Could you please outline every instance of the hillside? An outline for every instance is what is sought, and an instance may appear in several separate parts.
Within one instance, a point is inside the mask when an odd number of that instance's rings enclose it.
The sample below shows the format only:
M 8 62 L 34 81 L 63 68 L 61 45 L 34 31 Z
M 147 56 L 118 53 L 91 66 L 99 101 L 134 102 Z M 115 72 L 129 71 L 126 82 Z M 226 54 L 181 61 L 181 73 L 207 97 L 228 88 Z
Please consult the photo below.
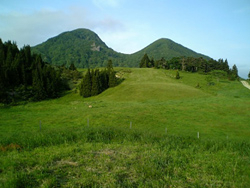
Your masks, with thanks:
M 143 68 L 116 68 L 117 74 L 126 79 L 116 87 L 108 89 L 96 97 L 82 98 L 74 89 L 60 98 L 8 107 L 0 106 L 0 187 L 167 187 L 250 187 L 250 150 L 250 127 L 249 123 L 250 111 L 250 91 L 237 81 L 228 81 L 227 79 L 213 80 L 215 84 L 209 86 L 205 75 L 180 71 L 181 80 L 174 79 L 175 71 L 170 70 Z M 199 83 L 200 87 L 194 87 Z
M 79 29 L 72 31 L 63 33 L 57 36 L 47 40 L 47 41 L 32 48 L 32 52 L 41 53 L 44 60 L 55 65 L 62 65 L 64 64 L 68 66 L 72 63 L 74 63 L 76 67 L 80 68 L 95 67 L 101 67 L 105 66 L 108 59 L 112 59 L 114 66 L 125 67 L 138 67 L 139 62 L 145 53 L 148 53 L 149 56 L 155 58 L 155 60 L 163 57 L 167 60 L 172 58 L 181 56 L 198 57 L 202 57 L 209 60 L 209 57 L 195 52 L 169 39 L 159 39 L 143 49 L 135 53 L 131 54 L 125 54 L 119 53 L 115 51 L 110 48 L 99 38 L 97 34 L 87 29 Z
M 54 65 L 64 65 L 68 66 L 72 63 L 74 63 L 76 67 L 86 68 L 87 67 L 100 67 L 104 66 L 105 61 L 111 58 L 120 58 L 120 54 L 114 51 L 110 48 L 99 38 L 97 34 L 87 29 L 79 29 L 69 32 L 65 32 L 55 37 L 49 39 L 45 42 L 32 48 L 32 51 L 36 53 L 40 53 L 45 61 L 53 64 Z
M 197 53 L 179 44 L 178 44 L 171 40 L 169 39 L 163 38 L 154 42 L 143 49 L 133 54 L 129 55 L 128 60 L 134 62 L 140 62 L 141 59 L 146 52 L 151 59 L 152 57 L 156 60 L 158 60 L 162 58 L 163 57 L 167 60 L 168 60 L 174 57 L 179 57 L 183 56 L 188 57 L 202 57 L 207 60 L 210 59 L 209 57 L 202 54 Z

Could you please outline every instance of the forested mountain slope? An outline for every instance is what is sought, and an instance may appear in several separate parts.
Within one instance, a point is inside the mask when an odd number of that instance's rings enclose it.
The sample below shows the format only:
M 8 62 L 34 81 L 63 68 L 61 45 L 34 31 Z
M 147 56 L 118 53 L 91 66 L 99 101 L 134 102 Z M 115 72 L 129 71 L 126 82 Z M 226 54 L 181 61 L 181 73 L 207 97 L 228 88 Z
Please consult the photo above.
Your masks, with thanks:
M 110 48 L 101 40 L 97 34 L 87 29 L 76 29 L 76 30 L 65 32 L 55 37 L 48 39 L 47 41 L 32 48 L 32 52 L 39 53 L 42 55 L 44 61 L 51 63 L 55 65 L 64 65 L 68 66 L 73 62 L 77 68 L 85 68 L 90 67 L 90 68 L 106 66 L 108 58 L 112 60 L 114 66 L 127 67 L 138 67 L 140 60 L 146 52 L 151 58 L 158 59 L 163 57 L 168 60 L 174 57 L 186 56 L 187 57 L 202 57 L 205 59 L 209 59 L 209 57 L 195 52 L 169 39 L 160 39 L 154 42 L 143 49 L 135 53 L 131 54 L 125 54 L 119 53 Z

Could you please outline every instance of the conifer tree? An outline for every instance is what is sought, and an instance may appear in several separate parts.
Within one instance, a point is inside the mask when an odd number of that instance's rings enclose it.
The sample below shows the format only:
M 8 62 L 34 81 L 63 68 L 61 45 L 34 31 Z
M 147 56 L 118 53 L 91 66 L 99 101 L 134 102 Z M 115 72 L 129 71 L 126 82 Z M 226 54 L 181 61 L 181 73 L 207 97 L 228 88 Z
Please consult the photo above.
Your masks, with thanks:
M 115 73 L 113 70 L 109 75 L 109 87 L 115 87 L 117 84 L 117 80 L 115 74 Z
M 95 72 L 92 76 L 92 85 L 91 92 L 91 96 L 94 96 L 99 94 L 99 71 L 97 68 Z
M 34 99 L 37 100 L 42 100 L 46 98 L 46 95 L 45 90 L 43 84 L 43 82 L 41 78 L 41 72 L 38 71 L 40 70 L 34 70 L 33 73 L 33 82 L 32 86 L 34 94 Z
M 176 75 L 176 79 L 180 79 L 179 71 L 177 69 Z
M 107 67 L 107 72 L 109 73 L 113 71 L 114 71 L 113 66 L 112 60 L 108 60 Z
M 149 59 L 148 55 L 146 54 L 144 54 L 143 58 L 142 58 L 139 66 L 140 68 L 144 68 L 149 67 L 150 60 Z
M 229 74 L 229 79 L 232 80 L 236 80 L 238 77 L 238 70 L 236 65 L 234 64 Z
M 100 72 L 100 92 L 104 91 L 104 90 L 108 89 L 109 85 L 109 78 L 108 73 L 106 69 L 104 69 L 104 70 Z
M 75 63 L 71 63 L 70 67 L 69 65 L 69 70 L 74 70 L 72 71 L 76 70 L 76 68 L 74 64 Z
M 91 95 L 92 84 L 91 75 L 90 69 L 88 69 L 88 70 L 82 81 L 80 90 L 80 94 L 85 98 L 90 97 Z

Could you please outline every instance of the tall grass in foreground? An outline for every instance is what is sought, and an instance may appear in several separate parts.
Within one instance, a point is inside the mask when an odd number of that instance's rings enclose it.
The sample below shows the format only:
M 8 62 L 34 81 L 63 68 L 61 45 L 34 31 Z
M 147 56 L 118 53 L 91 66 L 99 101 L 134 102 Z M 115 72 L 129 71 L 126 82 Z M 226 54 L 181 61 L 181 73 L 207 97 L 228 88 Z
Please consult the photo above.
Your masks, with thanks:
M 12 148 L 0 151 L 0 186 L 3 187 L 165 187 L 169 187 L 173 186 L 180 187 L 248 187 L 250 184 L 249 174 L 250 148 L 250 143 L 243 141 L 234 142 L 229 140 L 219 141 L 196 139 L 189 137 L 165 135 L 165 133 L 153 134 L 146 132 L 130 129 L 107 127 L 85 127 L 81 129 L 69 129 L 54 131 L 43 131 L 30 135 L 23 135 L 16 138 L 6 138 L 1 141 L 1 148 L 7 148 L 8 145 L 13 144 L 19 145 L 20 149 Z

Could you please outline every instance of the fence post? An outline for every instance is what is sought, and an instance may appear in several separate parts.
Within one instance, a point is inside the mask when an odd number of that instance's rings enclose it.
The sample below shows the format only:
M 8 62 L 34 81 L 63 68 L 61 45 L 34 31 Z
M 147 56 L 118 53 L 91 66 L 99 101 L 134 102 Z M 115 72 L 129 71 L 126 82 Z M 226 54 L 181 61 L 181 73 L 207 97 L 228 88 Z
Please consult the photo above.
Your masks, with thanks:
M 199 132 L 197 132 L 197 137 L 199 140 Z

